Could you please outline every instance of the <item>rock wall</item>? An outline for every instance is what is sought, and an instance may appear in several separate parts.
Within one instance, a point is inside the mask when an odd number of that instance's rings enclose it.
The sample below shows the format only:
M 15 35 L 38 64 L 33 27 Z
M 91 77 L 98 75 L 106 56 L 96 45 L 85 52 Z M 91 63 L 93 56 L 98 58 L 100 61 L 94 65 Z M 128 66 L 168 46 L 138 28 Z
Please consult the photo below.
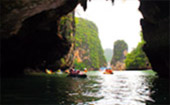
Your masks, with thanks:
M 142 13 L 144 18 L 142 20 L 141 18 L 141 23 L 142 27 L 144 40 L 146 41 L 146 43 L 143 48 L 144 51 L 148 57 L 150 61 L 153 68 L 153 70 L 157 71 L 160 77 L 169 77 L 169 55 L 170 54 L 169 51 L 169 29 L 169 7 L 170 1 L 166 0 L 162 1 L 158 0 L 147 0 L 149 1 L 144 0 L 140 0 L 140 5 L 139 9 Z
M 48 12 L 48 14 L 50 10 L 49 18 L 51 14 L 51 21 L 55 19 L 56 21 L 56 18 L 66 14 L 74 9 L 77 4 L 78 4 L 78 0 L 74 0 L 74 2 L 69 0 L 16 0 L 18 1 L 12 0 L 1 0 L 1 13 L 0 11 L 1 19 L 1 36 L 6 37 L 8 37 L 14 34 L 17 34 L 21 27 L 22 27 L 22 23 L 27 19 L 31 17 L 41 13 L 44 11 Z M 54 14 L 55 12 L 55 16 Z
M 76 18 L 76 26 L 75 43 L 75 50 L 76 50 L 74 54 L 75 60 L 75 68 L 76 66 L 79 67 L 81 69 L 85 68 L 93 70 L 96 70 L 103 66 L 106 66 L 106 61 L 104 56 L 104 52 L 102 48 L 98 34 L 98 29 L 96 25 L 91 21 L 84 19 L 80 18 Z
M 37 68 L 43 70 L 48 67 L 55 69 L 59 67 L 60 63 L 58 63 L 62 58 L 67 56 L 69 60 L 68 52 L 72 49 L 72 43 L 70 37 L 74 35 L 74 17 L 70 17 L 65 20 L 60 19 L 62 16 L 67 14 L 73 10 L 79 2 L 78 0 L 71 1 L 69 0 L 19 0 L 15 1 L 7 0 L 2 0 L 1 3 L 1 31 L 1 70 L 1 76 L 9 76 L 22 75 L 24 68 L 28 68 L 27 67 L 36 69 Z M 71 21 L 67 21 L 68 19 L 72 19 Z

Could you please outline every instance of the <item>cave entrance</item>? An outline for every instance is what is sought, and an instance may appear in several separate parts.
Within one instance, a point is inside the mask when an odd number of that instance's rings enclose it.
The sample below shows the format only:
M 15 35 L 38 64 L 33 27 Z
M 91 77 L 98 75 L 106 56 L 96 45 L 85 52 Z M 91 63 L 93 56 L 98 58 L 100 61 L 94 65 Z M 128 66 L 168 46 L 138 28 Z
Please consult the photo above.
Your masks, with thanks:
M 59 18 L 58 14 L 56 14 L 55 10 L 51 10 L 47 11 L 44 11 L 29 18 L 24 21 L 23 20 L 22 26 L 17 34 L 9 39 L 9 41 L 7 40 L 3 40 L 2 45 L 2 51 L 3 49 L 2 56 L 3 54 L 2 60 L 3 58 L 2 67 L 3 71 L 2 72 L 5 76 L 8 75 L 18 75 L 23 74 L 23 70 L 29 67 L 28 71 L 32 71 L 37 70 L 38 72 L 41 71 L 45 71 L 46 68 L 50 68 L 57 69 L 60 67 L 60 61 L 59 63 L 60 58 L 61 58 L 67 54 L 70 48 L 71 44 L 65 37 L 61 37 L 57 35 L 58 31 L 61 26 L 56 19 L 60 19 Z M 13 70 L 9 73 L 8 74 L 8 70 Z M 64 28 L 63 31 L 65 31 Z M 10 65 L 12 66 L 7 66 Z
M 111 53 L 112 54 L 105 55 L 107 56 L 106 58 L 108 62 L 109 65 L 112 60 L 113 60 L 112 53 L 113 55 L 114 42 L 118 41 L 119 40 L 123 40 L 128 46 L 128 53 L 129 53 L 138 46 L 138 45 L 141 41 L 142 37 L 140 34 L 142 29 L 141 30 L 140 20 L 142 17 L 142 15 L 138 9 L 140 4 L 139 1 L 135 0 L 116 0 L 114 3 L 114 5 L 112 5 L 111 0 L 107 1 L 103 0 L 93 0 L 90 2 L 88 2 L 88 7 L 86 11 L 84 12 L 82 8 L 79 5 L 76 9 L 76 16 L 78 17 L 87 19 L 92 21 L 97 25 L 98 29 L 99 37 L 101 41 L 101 44 L 104 50 Z M 125 54 L 126 53 L 127 55 L 127 52 L 123 53 Z M 133 69 L 132 66 L 131 69 Z

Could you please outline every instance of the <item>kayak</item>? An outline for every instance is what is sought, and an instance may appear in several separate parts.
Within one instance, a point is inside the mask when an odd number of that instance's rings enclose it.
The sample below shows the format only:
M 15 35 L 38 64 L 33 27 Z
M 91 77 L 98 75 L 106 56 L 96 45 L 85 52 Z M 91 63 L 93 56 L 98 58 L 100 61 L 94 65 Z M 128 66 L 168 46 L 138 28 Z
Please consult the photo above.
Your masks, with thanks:
M 102 74 L 113 74 L 113 71 L 110 69 L 106 69 L 104 73 Z
M 110 72 L 105 72 L 102 74 L 113 74 L 113 72 L 109 73 Z

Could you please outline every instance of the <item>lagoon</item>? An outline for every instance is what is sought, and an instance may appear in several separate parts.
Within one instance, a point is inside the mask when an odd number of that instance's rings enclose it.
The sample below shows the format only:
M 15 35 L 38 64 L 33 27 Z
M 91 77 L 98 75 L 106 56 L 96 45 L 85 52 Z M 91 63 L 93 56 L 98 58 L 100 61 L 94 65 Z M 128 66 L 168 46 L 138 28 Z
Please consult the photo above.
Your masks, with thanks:
M 159 104 L 163 105 L 169 103 L 169 84 L 168 79 L 159 78 L 154 72 L 150 71 L 115 71 L 113 75 L 105 74 L 99 71 L 91 71 L 87 73 L 88 77 L 86 78 L 79 78 L 65 77 L 68 75 L 64 74 L 46 75 L 48 74 L 28 76 L 15 78 L 1 78 L 1 103 L 4 105 L 35 105 L 33 104 L 40 105 L 148 105 Z

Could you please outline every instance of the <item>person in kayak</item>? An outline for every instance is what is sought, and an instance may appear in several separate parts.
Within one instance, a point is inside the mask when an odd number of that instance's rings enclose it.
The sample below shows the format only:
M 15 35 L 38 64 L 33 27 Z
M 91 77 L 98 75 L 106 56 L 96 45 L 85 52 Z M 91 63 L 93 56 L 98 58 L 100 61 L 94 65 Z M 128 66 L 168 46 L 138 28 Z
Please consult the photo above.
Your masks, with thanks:
M 70 74 L 79 74 L 81 72 L 79 70 L 75 70 L 74 67 L 70 69 Z

